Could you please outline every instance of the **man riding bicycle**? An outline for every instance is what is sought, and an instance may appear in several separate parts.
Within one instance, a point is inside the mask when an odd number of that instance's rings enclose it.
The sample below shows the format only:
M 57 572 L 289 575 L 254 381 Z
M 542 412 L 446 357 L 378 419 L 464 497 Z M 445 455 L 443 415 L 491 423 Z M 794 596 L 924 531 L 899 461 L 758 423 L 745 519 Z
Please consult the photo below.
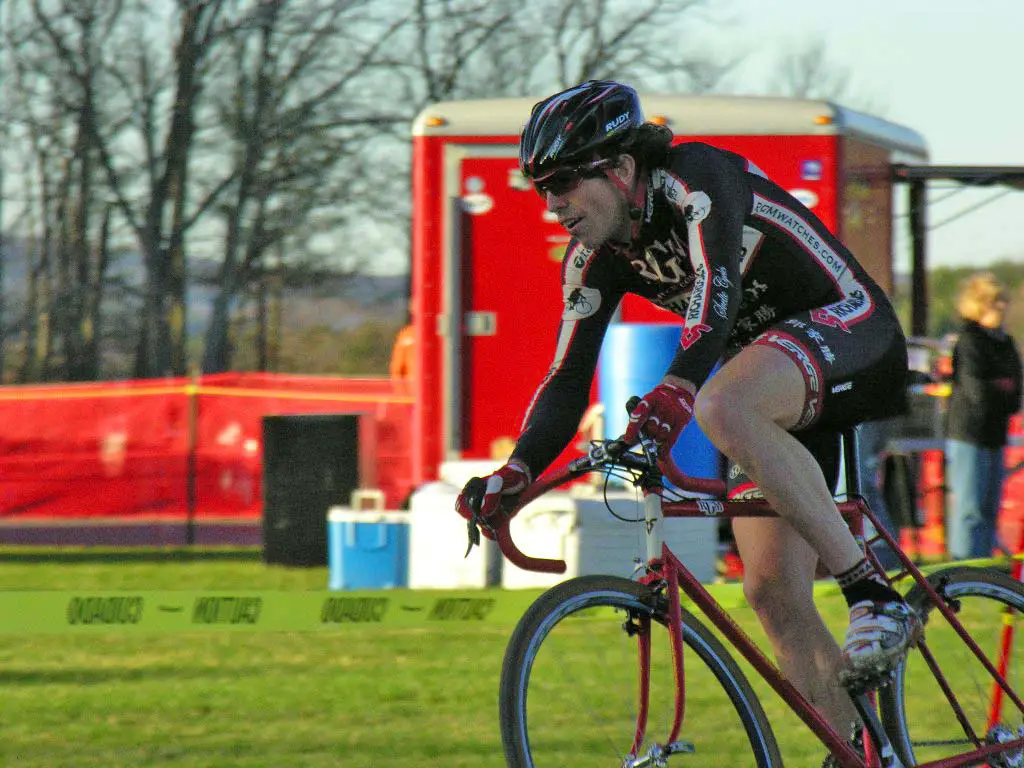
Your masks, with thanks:
M 736 519 L 732 525 L 745 568 L 744 593 L 767 632 L 781 670 L 841 733 L 858 721 L 848 694 L 836 683 L 838 672 L 879 677 L 896 665 L 919 630 L 920 622 L 898 594 L 876 576 L 833 501 L 840 429 L 859 422 L 894 415 L 905 409 L 906 345 L 897 317 L 882 290 L 812 212 L 743 157 L 694 141 L 673 146 L 669 129 L 645 122 L 635 90 L 613 81 L 589 81 L 536 103 L 520 137 L 519 166 L 571 237 L 561 268 L 565 309 L 552 366 L 533 399 L 510 460 L 487 478 L 480 516 L 494 513 L 502 496 L 518 494 L 552 463 L 574 436 L 584 411 L 605 330 L 624 294 L 636 293 L 683 318 L 680 345 L 663 379 L 632 411 L 625 437 L 629 444 L 650 436 L 666 454 L 691 418 L 738 469 L 730 472 L 730 496 L 761 492 L 782 517 Z M 841 650 L 814 606 L 812 585 L 819 560 L 838 582 L 850 607 L 850 623 Z M 472 517 L 466 490 L 456 504 L 461 515 Z

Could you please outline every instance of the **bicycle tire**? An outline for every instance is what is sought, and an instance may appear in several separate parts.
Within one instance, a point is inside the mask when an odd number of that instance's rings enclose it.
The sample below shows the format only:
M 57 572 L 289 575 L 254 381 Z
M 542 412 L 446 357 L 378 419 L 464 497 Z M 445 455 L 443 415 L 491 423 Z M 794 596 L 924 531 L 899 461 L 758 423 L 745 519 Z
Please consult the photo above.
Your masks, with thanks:
M 959 722 L 934 676 L 927 668 L 920 650 L 911 650 L 897 669 L 891 684 L 879 689 L 878 695 L 881 719 L 894 748 L 904 764 L 909 766 L 938 760 L 969 751 L 974 743 L 965 727 Z M 953 566 L 928 575 L 931 585 L 953 602 L 958 618 L 994 665 L 998 663 L 1005 615 L 1012 617 L 1024 609 L 1024 585 L 1004 572 L 985 568 Z M 993 689 L 992 678 L 935 607 L 922 587 L 917 585 L 905 596 L 925 622 L 925 642 L 962 706 L 969 725 L 983 743 L 989 732 L 988 721 Z M 1024 716 L 1008 698 L 1003 697 L 1000 726 L 1014 732 L 1024 724 Z M 1024 665 L 1017 659 L 1007 671 L 1007 681 L 1019 696 L 1024 694 Z M 1019 764 L 998 758 L 987 763 L 992 766 Z
M 645 586 L 623 578 L 607 576 L 581 576 L 565 581 L 542 594 L 523 615 L 508 643 L 503 662 L 499 698 L 499 717 L 507 765 L 513 768 L 549 768 L 569 766 L 623 765 L 635 732 L 637 644 L 622 627 L 593 609 L 610 608 L 632 616 L 650 616 L 650 627 L 666 626 L 667 601 Z M 717 638 L 691 614 L 684 611 L 682 617 L 686 682 L 686 713 L 680 738 L 692 742 L 697 751 L 683 756 L 681 762 L 691 767 L 724 765 L 723 745 L 734 750 L 738 734 L 722 722 L 730 707 L 744 728 L 754 762 L 732 760 L 729 764 L 771 768 L 783 765 L 775 737 L 761 704 L 745 676 Z M 625 637 L 617 662 L 631 665 L 633 710 L 620 712 L 614 697 L 617 683 L 627 683 L 631 675 L 619 672 L 619 664 L 601 666 L 592 651 L 619 650 L 613 637 Z M 650 702 L 653 716 L 656 705 L 672 710 L 675 687 L 670 660 L 667 671 L 651 666 L 652 688 Z M 652 657 L 662 646 L 668 656 L 669 633 L 652 632 Z M 663 739 L 669 732 L 651 717 L 647 735 Z M 551 699 L 562 694 L 570 695 L 567 712 L 552 709 Z M 580 681 L 573 681 L 566 671 L 578 661 L 581 667 Z M 557 678 L 551 683 L 537 677 L 541 671 Z M 655 688 L 655 683 L 668 690 L 661 698 Z M 580 617 L 583 611 L 590 612 L 590 623 Z M 590 692 L 596 676 L 597 693 Z

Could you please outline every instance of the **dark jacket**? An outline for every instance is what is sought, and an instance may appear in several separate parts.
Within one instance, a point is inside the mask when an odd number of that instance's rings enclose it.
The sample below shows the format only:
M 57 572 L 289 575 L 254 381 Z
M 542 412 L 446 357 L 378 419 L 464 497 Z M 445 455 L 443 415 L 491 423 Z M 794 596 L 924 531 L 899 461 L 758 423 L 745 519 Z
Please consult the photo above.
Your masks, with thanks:
M 1021 407 L 1022 365 L 1013 338 L 1004 332 L 989 330 L 974 322 L 966 321 L 953 351 L 953 368 L 952 391 L 948 406 L 946 432 L 947 437 L 989 448 L 999 448 L 1006 445 L 1009 419 Z

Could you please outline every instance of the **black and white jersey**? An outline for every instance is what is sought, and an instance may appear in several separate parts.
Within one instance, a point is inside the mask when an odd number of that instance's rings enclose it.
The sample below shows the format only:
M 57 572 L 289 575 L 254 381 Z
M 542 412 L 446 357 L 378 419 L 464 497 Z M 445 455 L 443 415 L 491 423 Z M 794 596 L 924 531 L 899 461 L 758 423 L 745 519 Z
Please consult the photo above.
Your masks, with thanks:
M 863 324 L 894 326 L 891 336 L 903 343 L 898 324 L 885 294 L 814 213 L 742 156 L 692 141 L 672 148 L 667 164 L 648 173 L 638 235 L 628 247 L 609 244 L 592 251 L 574 240 L 568 244 L 562 267 L 564 308 L 553 363 L 529 407 L 515 454 L 536 472 L 546 467 L 571 440 L 585 408 L 604 333 L 625 293 L 637 294 L 682 318 L 680 345 L 667 372 L 702 386 L 717 362 L 773 330 L 772 341 L 808 369 L 808 386 L 815 388 L 804 427 L 821 417 L 824 401 L 818 391 L 884 356 L 885 350 L 865 349 L 864 360 L 857 355 L 867 342 Z

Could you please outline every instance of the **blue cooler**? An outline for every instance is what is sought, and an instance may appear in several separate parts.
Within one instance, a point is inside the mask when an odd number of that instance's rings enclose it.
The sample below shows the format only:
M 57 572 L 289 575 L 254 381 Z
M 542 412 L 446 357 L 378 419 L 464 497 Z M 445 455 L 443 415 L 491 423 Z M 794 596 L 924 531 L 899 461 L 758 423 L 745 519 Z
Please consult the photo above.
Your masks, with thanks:
M 340 507 L 332 507 L 328 513 L 328 558 L 330 590 L 354 590 L 405 587 L 408 582 L 409 523 L 407 512 L 358 511 Z

